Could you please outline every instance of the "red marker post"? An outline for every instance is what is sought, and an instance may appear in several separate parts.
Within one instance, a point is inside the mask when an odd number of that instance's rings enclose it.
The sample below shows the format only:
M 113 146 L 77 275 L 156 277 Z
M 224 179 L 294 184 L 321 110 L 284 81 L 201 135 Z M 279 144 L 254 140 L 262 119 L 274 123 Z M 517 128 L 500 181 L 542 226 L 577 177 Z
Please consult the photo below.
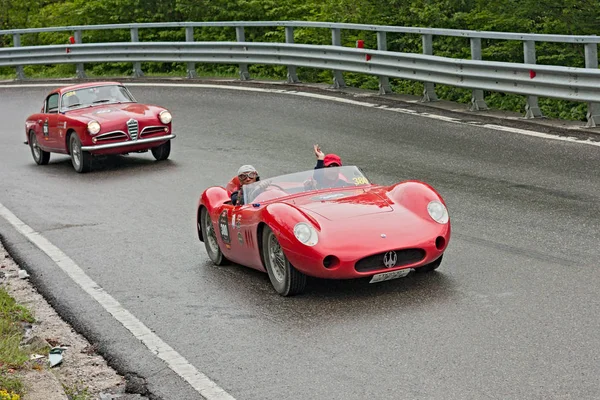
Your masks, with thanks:
M 356 47 L 359 48 L 364 48 L 364 40 L 357 40 L 356 43 Z M 370 61 L 371 60 L 371 56 L 370 54 L 366 54 L 365 57 L 366 61 Z
M 75 40 L 74 36 L 70 36 L 69 39 L 69 43 L 71 44 L 75 44 Z M 70 53 L 70 48 L 68 47 L 67 46 L 66 53 Z

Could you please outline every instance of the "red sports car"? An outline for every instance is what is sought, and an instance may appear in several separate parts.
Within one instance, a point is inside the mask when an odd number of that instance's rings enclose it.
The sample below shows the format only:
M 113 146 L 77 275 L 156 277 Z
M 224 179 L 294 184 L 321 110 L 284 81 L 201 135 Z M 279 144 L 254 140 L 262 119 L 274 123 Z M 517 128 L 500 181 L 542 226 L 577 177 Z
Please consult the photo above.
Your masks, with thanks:
M 48 163 L 52 152 L 70 155 L 74 167 L 77 172 L 85 172 L 90 169 L 93 155 L 122 154 L 151 151 L 156 160 L 166 160 L 170 154 L 170 140 L 175 138 L 171 128 L 172 114 L 162 107 L 137 103 L 127 88 L 117 82 L 96 82 L 70 86 L 54 90 L 45 98 L 41 111 L 28 117 L 25 124 L 26 141 L 37 164 L 44 165 Z
M 430 186 L 420 181 L 405 181 L 390 186 L 372 185 L 356 165 L 312 170 L 280 176 L 243 186 L 244 205 L 231 205 L 230 194 L 233 188 L 211 187 L 202 192 L 197 209 L 197 229 L 200 241 L 204 242 L 208 254 L 213 263 L 219 265 L 230 261 L 268 273 L 272 285 L 279 294 L 285 296 L 296 294 L 304 290 L 307 275 L 321 278 L 342 279 L 370 277 L 371 283 L 403 277 L 411 271 L 428 272 L 438 268 L 449 242 L 451 231 L 450 221 L 444 199 Z

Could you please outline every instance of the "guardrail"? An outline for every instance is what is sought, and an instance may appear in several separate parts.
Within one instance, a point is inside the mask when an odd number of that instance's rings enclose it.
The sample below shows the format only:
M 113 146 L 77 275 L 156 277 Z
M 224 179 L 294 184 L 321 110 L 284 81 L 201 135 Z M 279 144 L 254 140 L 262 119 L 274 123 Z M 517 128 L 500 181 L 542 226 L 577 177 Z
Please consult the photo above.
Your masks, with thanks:
M 295 71 L 298 66 L 333 70 L 333 85 L 338 88 L 346 86 L 341 71 L 355 72 L 379 76 L 380 94 L 390 93 L 389 77 L 408 79 L 424 82 L 423 101 L 437 101 L 434 83 L 472 89 L 471 110 L 488 109 L 482 90 L 527 95 L 526 118 L 543 117 L 538 105 L 538 96 L 584 102 L 588 102 L 587 127 L 594 127 L 600 124 L 600 74 L 597 49 L 600 37 L 588 36 L 550 35 L 384 26 L 293 21 L 276 21 L 271 22 L 189 22 L 75 26 L 0 31 L 0 35 L 12 35 L 14 48 L 0 48 L 0 66 L 16 66 L 17 79 L 25 79 L 22 65 L 75 63 L 78 78 L 85 77 L 83 63 L 118 62 L 133 62 L 133 76 L 143 76 L 140 62 L 186 62 L 188 77 L 195 77 L 195 62 L 240 64 L 240 80 L 250 79 L 247 64 L 288 65 L 288 83 L 299 82 Z M 536 65 L 535 43 L 539 41 L 583 44 L 585 51 L 585 68 Z M 481 61 L 481 39 L 517 40 L 523 43 L 524 63 Z M 433 56 L 433 35 L 462 37 L 469 38 L 471 46 L 471 60 Z M 421 34 L 423 54 L 394 52 L 387 51 L 386 32 Z M 37 33 L 61 31 L 74 32 L 74 45 L 21 46 L 21 35 Z M 359 49 L 341 46 L 341 29 L 377 32 L 378 50 Z M 130 29 L 131 42 L 82 44 L 82 31 L 106 29 Z M 185 28 L 186 42 L 139 42 L 138 30 L 150 28 Z M 285 27 L 286 43 L 245 42 L 244 27 L 279 27 Z M 332 35 L 332 45 L 294 44 L 294 27 L 329 28 Z M 194 27 L 235 27 L 237 42 L 194 42 Z

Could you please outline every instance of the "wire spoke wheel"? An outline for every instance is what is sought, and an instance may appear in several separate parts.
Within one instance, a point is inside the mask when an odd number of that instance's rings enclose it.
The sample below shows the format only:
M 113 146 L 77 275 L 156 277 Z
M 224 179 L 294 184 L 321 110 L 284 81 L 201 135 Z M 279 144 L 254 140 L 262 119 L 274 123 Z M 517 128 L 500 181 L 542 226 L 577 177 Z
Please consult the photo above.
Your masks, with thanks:
M 296 269 L 288 260 L 277 238 L 271 229 L 267 226 L 263 228 L 262 237 L 262 253 L 265 266 L 271 282 L 275 290 L 282 296 L 290 296 L 303 292 L 306 284 L 306 275 Z
M 220 248 L 216 232 L 214 228 L 213 223 L 207 209 L 203 206 L 200 212 L 200 216 L 199 221 L 196 222 L 200 240 L 204 241 L 206 251 L 212 262 L 216 265 L 224 265 L 228 260 L 223 254 Z

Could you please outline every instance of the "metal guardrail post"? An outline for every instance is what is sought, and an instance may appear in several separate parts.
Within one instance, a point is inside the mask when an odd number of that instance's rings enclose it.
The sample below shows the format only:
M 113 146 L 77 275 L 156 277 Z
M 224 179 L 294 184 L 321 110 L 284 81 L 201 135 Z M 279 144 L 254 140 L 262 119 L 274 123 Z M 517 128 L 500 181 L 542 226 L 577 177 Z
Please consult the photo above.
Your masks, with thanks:
M 591 68 L 598 69 L 598 54 L 597 43 L 586 43 L 585 46 L 585 68 Z M 586 117 L 587 121 L 586 127 L 590 128 L 600 126 L 600 103 L 588 103 L 588 108 Z
M 84 69 L 84 64 L 82 63 L 77 63 L 76 66 L 76 74 L 77 78 L 82 78 L 80 79 L 86 78 L 86 75 Z M 75 44 L 81 44 L 82 42 L 82 34 L 81 30 L 76 30 L 74 33 Z
M 421 100 L 422 102 L 426 102 L 437 101 L 438 98 L 435 92 L 435 86 L 433 82 L 423 82 L 424 85 L 423 96 Z M 431 33 L 422 35 L 422 40 L 423 54 L 428 55 L 433 55 L 433 50 L 432 37 Z
M 297 66 L 288 65 L 287 82 L 290 83 L 298 83 L 300 82 L 297 76 L 296 67 Z M 290 26 L 286 26 L 285 29 L 285 35 L 286 43 L 291 44 L 295 43 L 294 38 L 294 28 Z
M 483 90 L 479 89 L 474 89 L 472 92 L 472 97 L 470 109 L 472 111 L 485 110 L 489 109 L 484 99 Z M 481 51 L 481 38 L 470 38 L 471 56 L 472 60 L 482 60 Z
M 341 71 L 337 70 L 333 70 L 333 84 L 334 88 L 342 88 L 346 87 L 344 79 Z M 341 30 L 338 28 L 332 28 L 332 46 L 341 46 Z
M 388 94 L 393 92 L 390 86 L 389 81 L 389 77 L 385 76 L 379 76 L 379 94 Z M 378 50 L 383 51 L 387 51 L 387 36 L 385 31 L 377 31 L 377 46 Z
M 19 80 L 24 80 L 25 78 L 24 69 L 23 71 L 23 66 L 19 65 L 20 66 L 16 66 L 16 79 Z M 20 34 L 14 34 L 13 37 L 13 47 L 21 47 L 21 45 Z
M 534 96 L 530 95 L 532 96 L 527 96 L 526 111 L 525 118 L 531 119 L 532 118 L 539 118 L 543 116 L 538 104 L 538 96 Z M 523 41 L 524 51 L 524 63 L 529 64 L 536 64 L 536 55 L 535 42 L 531 40 Z
M 240 80 L 244 81 L 250 79 L 250 77 L 248 69 L 248 64 L 239 64 L 240 76 Z M 238 42 L 245 42 L 245 36 L 244 27 L 242 26 L 237 26 L 236 29 L 236 37 Z
M 144 75 L 141 69 L 141 63 L 139 62 L 134 62 L 133 65 L 133 76 L 136 77 L 140 77 L 144 76 Z M 138 29 L 139 28 L 131 28 L 130 33 L 131 31 L 131 42 L 139 42 Z
M 195 68 L 195 63 L 193 62 L 188 62 L 187 65 L 187 78 L 197 78 L 197 74 Z M 186 27 L 185 32 L 186 42 L 194 42 L 194 28 L 192 27 Z

